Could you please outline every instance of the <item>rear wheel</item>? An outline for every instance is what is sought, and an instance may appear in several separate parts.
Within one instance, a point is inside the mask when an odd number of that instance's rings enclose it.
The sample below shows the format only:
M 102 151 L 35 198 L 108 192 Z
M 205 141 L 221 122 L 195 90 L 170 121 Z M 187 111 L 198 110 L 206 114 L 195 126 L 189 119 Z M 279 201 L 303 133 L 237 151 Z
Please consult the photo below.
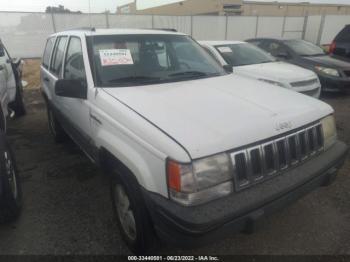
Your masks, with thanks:
M 19 176 L 17 170 L 15 159 L 12 151 L 3 133 L 1 133 L 0 136 L 0 183 L 1 187 L 0 206 L 0 223 L 5 223 L 10 222 L 16 219 L 19 215 L 21 210 L 22 204 L 22 190 Z
M 146 208 L 139 185 L 134 178 L 131 178 L 130 172 L 126 171 L 123 175 L 114 175 L 111 190 L 112 200 L 116 219 L 123 238 L 131 251 L 137 254 L 144 254 L 149 252 L 155 247 L 156 239 L 152 223 Z
M 48 124 L 50 132 L 54 139 L 56 143 L 61 143 L 67 140 L 67 135 L 63 128 L 62 128 L 60 124 L 56 118 L 54 114 L 52 109 L 48 103 L 47 102 L 47 106 Z

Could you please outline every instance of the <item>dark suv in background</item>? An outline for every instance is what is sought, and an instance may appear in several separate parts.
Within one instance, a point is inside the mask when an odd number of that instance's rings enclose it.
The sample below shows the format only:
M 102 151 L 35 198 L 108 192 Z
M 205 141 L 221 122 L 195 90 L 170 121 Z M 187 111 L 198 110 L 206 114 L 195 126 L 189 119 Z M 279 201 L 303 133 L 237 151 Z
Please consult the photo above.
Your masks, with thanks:
M 341 59 L 350 62 L 350 25 L 346 25 L 338 34 L 335 38 L 330 47 L 330 54 L 339 59 Z
M 322 48 L 312 43 L 298 39 L 288 39 L 266 38 L 257 38 L 248 40 L 246 41 L 263 49 L 280 60 L 312 70 L 317 74 L 321 82 L 322 91 L 335 92 L 350 92 L 350 63 L 345 61 L 340 60 L 325 53 Z

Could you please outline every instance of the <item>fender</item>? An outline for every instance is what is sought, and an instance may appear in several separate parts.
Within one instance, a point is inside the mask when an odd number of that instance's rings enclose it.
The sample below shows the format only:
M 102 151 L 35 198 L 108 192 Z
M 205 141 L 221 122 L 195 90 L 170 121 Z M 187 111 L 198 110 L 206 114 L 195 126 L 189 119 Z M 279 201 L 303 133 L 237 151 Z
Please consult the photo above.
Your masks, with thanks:
M 119 161 L 133 173 L 139 184 L 147 190 L 152 192 L 156 192 L 167 197 L 168 193 L 166 189 L 167 185 L 165 173 L 165 164 L 166 156 L 161 157 L 157 156 L 136 143 L 128 137 L 121 133 L 117 134 L 114 132 L 113 134 L 104 129 L 99 130 L 95 140 L 100 153 L 106 151 Z M 100 159 L 102 169 L 105 163 L 104 159 Z

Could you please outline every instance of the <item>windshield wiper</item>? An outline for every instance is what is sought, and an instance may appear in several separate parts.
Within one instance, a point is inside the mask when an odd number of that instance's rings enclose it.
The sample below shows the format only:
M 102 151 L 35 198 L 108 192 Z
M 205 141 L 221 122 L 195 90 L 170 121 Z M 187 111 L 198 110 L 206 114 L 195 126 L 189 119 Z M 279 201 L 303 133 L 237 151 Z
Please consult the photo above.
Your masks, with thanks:
M 181 72 L 170 74 L 169 77 L 176 77 L 180 76 L 181 78 L 181 76 L 188 77 L 203 77 L 210 76 L 207 73 L 199 71 L 183 71 L 185 72 Z
M 129 77 L 115 78 L 117 79 L 108 80 L 108 82 L 113 83 L 117 83 L 134 82 L 140 82 L 157 81 L 161 79 L 159 77 L 143 76 L 127 76 Z

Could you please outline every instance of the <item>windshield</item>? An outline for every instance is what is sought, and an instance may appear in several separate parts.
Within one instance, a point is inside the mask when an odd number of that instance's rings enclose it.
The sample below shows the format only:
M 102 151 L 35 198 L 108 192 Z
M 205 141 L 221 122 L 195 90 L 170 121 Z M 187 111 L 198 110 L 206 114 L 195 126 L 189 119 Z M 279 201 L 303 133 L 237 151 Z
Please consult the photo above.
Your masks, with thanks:
M 223 68 L 212 58 L 194 41 L 190 37 L 181 35 L 118 35 L 98 36 L 88 37 L 90 57 L 93 61 L 94 69 L 94 75 L 97 85 L 103 87 L 115 87 L 135 85 L 154 84 L 164 82 L 182 81 L 191 79 L 211 77 L 225 74 Z
M 309 42 L 302 40 L 286 40 L 284 43 L 289 47 L 295 52 L 301 56 L 312 56 L 325 55 L 325 52 L 319 47 Z
M 235 66 L 239 66 L 256 64 L 272 62 L 276 61 L 271 55 L 251 44 L 245 43 L 240 44 L 230 44 L 217 46 L 215 47 L 224 59 L 229 65 Z

